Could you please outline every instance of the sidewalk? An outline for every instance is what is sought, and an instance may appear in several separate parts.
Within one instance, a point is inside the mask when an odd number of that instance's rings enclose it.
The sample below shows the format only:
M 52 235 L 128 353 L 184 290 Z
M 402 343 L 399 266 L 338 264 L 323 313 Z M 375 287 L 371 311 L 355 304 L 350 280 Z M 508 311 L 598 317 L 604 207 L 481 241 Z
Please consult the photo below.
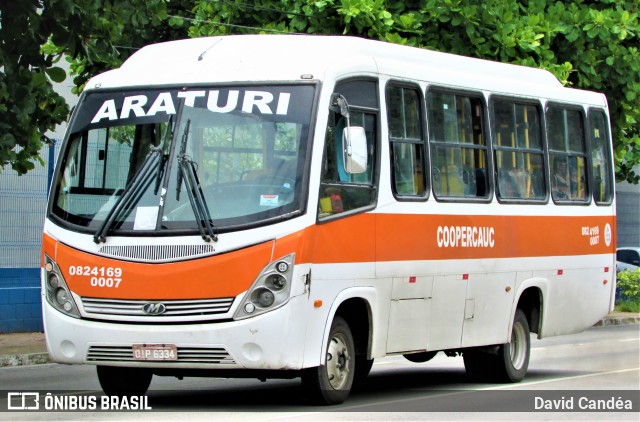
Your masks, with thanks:
M 44 333 L 16 333 L 14 334 L 0 334 L 0 367 L 29 365 L 47 363 L 49 362 Z M 604 326 L 640 323 L 640 313 L 633 313 L 613 312 L 594 326 Z

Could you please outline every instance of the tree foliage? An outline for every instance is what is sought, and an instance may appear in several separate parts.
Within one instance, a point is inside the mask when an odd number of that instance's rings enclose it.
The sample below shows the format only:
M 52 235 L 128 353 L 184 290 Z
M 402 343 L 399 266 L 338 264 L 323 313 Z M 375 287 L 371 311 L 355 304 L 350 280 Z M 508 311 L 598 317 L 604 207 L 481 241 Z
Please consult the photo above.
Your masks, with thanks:
M 15 13 L 30 12 L 19 37 L 27 36 L 37 46 L 52 37 L 46 53 L 29 65 L 44 87 L 55 74 L 53 63 L 63 52 L 73 57 L 74 82 L 79 90 L 91 75 L 119 64 L 132 50 L 121 47 L 136 48 L 143 44 L 187 36 L 194 37 L 243 33 L 285 33 L 346 34 L 487 59 L 549 69 L 566 86 L 604 92 L 608 98 L 612 121 L 617 178 L 637 183 L 640 177 L 631 170 L 640 160 L 640 27 L 637 0 L 575 0 L 571 2 L 543 0 L 260 0 L 253 2 L 242 0 L 148 0 L 133 2 L 125 0 L 50 0 L 45 2 L 39 25 L 35 26 L 32 10 L 22 5 L 37 4 L 39 0 L 23 0 L 11 6 Z M 42 114 L 29 125 L 39 133 L 62 115 L 65 107 L 50 94 L 42 96 Z M 6 163 L 6 149 L 21 138 L 3 116 L 0 120 L 1 129 L 12 128 L 0 140 L 0 164 Z M 14 101 L 25 96 L 9 95 L 0 78 L 0 111 L 9 97 Z M 3 55 L 6 51 L 3 26 L 0 30 Z M 3 2 L 0 18 L 8 17 Z M 55 14 L 57 24 L 47 20 Z M 26 92 L 23 82 L 18 81 L 22 92 Z M 14 115 L 31 116 L 30 111 Z M 54 104 L 61 106 L 56 115 Z M 30 110 L 16 105 L 16 110 Z M 70 22 L 65 27 L 59 22 Z
M 0 172 L 7 163 L 21 175 L 33 169 L 43 143 L 47 141 L 45 133 L 68 118 L 69 108 L 64 99 L 53 90 L 52 82 L 62 82 L 68 76 L 58 62 L 64 58 L 72 62 L 71 71 L 74 75 L 75 92 L 80 92 L 88 78 L 93 75 L 117 66 L 139 47 L 148 43 L 185 37 L 187 33 L 167 25 L 167 13 L 184 13 L 190 1 L 147 0 L 136 2 L 125 0 L 0 0 L 0 128 Z
M 617 288 L 619 291 L 619 295 L 622 300 L 635 301 L 640 300 L 640 268 L 635 270 L 625 270 L 617 273 Z

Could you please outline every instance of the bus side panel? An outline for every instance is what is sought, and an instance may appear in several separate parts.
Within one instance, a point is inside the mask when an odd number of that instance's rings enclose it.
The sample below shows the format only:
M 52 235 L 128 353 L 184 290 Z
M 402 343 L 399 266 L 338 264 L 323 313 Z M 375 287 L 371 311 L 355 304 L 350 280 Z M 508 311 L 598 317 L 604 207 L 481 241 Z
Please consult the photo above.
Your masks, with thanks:
M 467 289 L 462 342 L 461 347 L 468 347 L 486 344 L 500 344 L 509 342 L 509 324 L 515 292 L 516 272 L 506 272 L 504 273 L 480 274 L 470 274 Z
M 609 262 L 609 256 L 605 255 L 583 257 L 584 263 L 583 268 L 567 269 L 559 269 L 553 274 L 545 274 L 549 280 L 549 290 L 543 306 L 542 327 L 539 338 L 580 332 L 586 328 L 592 326 L 609 312 L 610 293 L 613 285 L 613 277 L 615 271 Z M 541 272 L 536 272 L 536 276 L 544 275 Z

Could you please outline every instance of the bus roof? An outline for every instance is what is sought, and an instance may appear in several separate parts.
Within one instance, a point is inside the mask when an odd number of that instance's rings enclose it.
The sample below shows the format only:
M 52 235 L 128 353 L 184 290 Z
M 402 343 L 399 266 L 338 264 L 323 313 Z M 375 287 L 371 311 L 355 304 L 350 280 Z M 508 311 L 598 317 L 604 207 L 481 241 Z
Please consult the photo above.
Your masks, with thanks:
M 363 74 L 382 74 L 401 79 L 425 81 L 459 88 L 488 90 L 495 93 L 514 94 L 595 104 L 606 105 L 603 95 L 563 87 L 553 74 L 545 70 L 484 60 L 355 37 L 304 35 L 236 35 L 189 39 L 149 45 L 136 52 L 119 68 L 94 77 L 87 85 L 87 89 L 135 86 L 273 81 L 298 81 L 306 79 L 323 80 Z

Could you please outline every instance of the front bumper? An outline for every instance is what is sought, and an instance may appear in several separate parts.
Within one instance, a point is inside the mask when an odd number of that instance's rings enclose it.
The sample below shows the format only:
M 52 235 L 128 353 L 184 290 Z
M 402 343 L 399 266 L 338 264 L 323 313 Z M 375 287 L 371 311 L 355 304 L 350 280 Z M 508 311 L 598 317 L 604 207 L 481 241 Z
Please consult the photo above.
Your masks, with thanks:
M 304 357 L 306 324 L 305 311 L 308 307 L 308 298 L 304 295 L 291 298 L 286 305 L 273 311 L 245 320 L 192 324 L 130 324 L 78 319 L 67 316 L 54 309 L 44 300 L 43 312 L 45 331 L 50 356 L 53 361 L 68 364 L 85 364 L 176 369 L 229 369 L 296 370 L 302 368 Z M 133 359 L 133 344 L 171 344 L 177 347 L 177 360 L 167 361 L 142 361 Z

